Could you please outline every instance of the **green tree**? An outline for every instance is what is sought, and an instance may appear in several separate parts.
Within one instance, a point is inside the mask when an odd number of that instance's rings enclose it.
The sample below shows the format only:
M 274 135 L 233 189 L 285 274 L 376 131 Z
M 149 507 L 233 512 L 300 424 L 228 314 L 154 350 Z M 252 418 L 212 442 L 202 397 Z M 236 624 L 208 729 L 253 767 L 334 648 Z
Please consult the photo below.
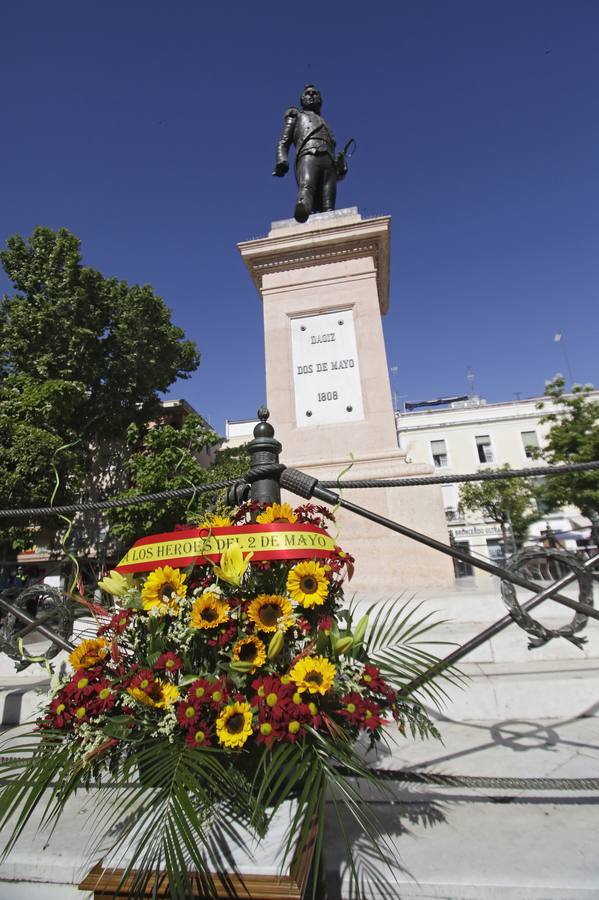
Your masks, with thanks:
M 108 496 L 126 485 L 127 431 L 131 424 L 143 430 L 160 408 L 159 395 L 178 378 L 186 378 L 200 365 L 196 344 L 184 339 L 184 332 L 171 322 L 170 311 L 149 285 L 131 285 L 82 265 L 79 239 L 67 230 L 37 227 L 27 241 L 18 235 L 10 237 L 0 259 L 16 293 L 2 297 L 0 308 L 0 506 L 6 508 L 48 504 L 57 473 L 59 482 L 55 503 Z M 15 542 L 31 540 L 25 528 L 11 528 L 4 532 Z
M 548 410 L 540 421 L 551 426 L 545 439 L 543 448 L 536 454 L 551 465 L 594 461 L 599 460 L 599 402 L 591 396 L 593 385 L 574 385 L 568 394 L 565 389 L 565 380 L 562 375 L 557 375 L 545 387 L 545 396 L 552 402 L 542 401 L 537 408 Z M 548 477 L 543 483 L 542 500 L 552 508 L 567 505 L 577 506 L 583 514 L 591 520 L 595 544 L 599 544 L 599 472 L 589 471 Z
M 204 448 L 215 445 L 219 438 L 198 416 L 188 416 L 180 430 L 168 424 L 158 424 L 142 431 L 136 426 L 131 426 L 128 435 L 131 454 L 124 466 L 131 486 L 118 496 L 133 497 L 161 491 L 166 488 L 177 489 L 240 478 L 250 467 L 250 460 L 244 446 L 217 451 L 214 465 L 208 469 L 202 467 L 197 459 Z M 153 532 L 171 531 L 177 524 L 201 522 L 209 511 L 224 512 L 224 490 L 217 493 L 199 493 L 186 498 L 147 503 L 111 510 L 106 517 L 112 534 L 123 545 L 129 545 L 140 536 Z
M 167 488 L 175 490 L 208 483 L 207 473 L 198 460 L 203 449 L 214 444 L 219 438 L 198 416 L 188 416 L 180 430 L 169 424 L 161 423 L 141 430 L 138 425 L 131 425 L 128 432 L 128 446 L 130 453 L 124 467 L 130 486 L 119 494 L 123 499 L 161 491 Z M 124 544 L 129 544 L 139 537 L 147 533 L 169 531 L 177 524 L 187 521 L 188 512 L 207 505 L 213 498 L 202 494 L 197 497 L 164 500 L 158 504 L 153 502 L 114 509 L 106 516 L 112 535 Z
M 536 502 L 537 488 L 530 479 L 516 478 L 501 480 L 461 484 L 459 503 L 461 509 L 470 512 L 480 512 L 501 526 L 504 549 L 510 548 L 514 553 L 525 540 L 529 526 L 539 517 Z M 509 470 L 510 466 L 505 464 L 500 470 Z

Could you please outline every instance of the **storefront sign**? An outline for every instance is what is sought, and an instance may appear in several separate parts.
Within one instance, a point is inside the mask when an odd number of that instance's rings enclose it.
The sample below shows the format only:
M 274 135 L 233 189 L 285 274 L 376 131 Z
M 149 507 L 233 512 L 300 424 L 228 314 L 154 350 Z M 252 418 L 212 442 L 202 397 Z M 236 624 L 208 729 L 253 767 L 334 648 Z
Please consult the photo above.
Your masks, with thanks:
M 449 527 L 454 538 L 459 538 L 473 536 L 501 536 L 501 528 L 496 525 L 474 525 L 470 526 L 466 526 L 453 528 Z

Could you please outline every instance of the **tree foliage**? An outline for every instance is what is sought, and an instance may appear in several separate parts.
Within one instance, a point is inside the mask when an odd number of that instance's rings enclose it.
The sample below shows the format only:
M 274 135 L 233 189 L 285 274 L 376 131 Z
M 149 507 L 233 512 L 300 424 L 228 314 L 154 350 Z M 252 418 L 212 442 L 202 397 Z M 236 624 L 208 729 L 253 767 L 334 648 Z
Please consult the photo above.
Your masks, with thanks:
M 461 484 L 459 507 L 468 512 L 481 512 L 502 527 L 504 546 L 508 546 L 508 542 L 512 537 L 518 547 L 525 539 L 529 526 L 539 517 L 536 502 L 538 489 L 530 479 L 515 478 L 502 480 Z M 510 469 L 509 464 L 500 469 Z
M 249 458 L 243 447 L 217 451 L 214 465 L 208 469 L 202 467 L 198 459 L 205 447 L 214 446 L 220 439 L 198 416 L 188 416 L 180 430 L 166 423 L 160 423 L 143 431 L 133 424 L 128 434 L 130 455 L 125 464 L 126 473 L 131 486 L 118 495 L 122 497 L 135 497 L 168 489 L 190 488 L 241 477 L 249 469 Z M 219 508 L 223 500 L 223 491 L 193 494 L 184 498 L 171 498 L 159 503 L 152 502 L 111 510 L 107 516 L 112 535 L 124 544 L 129 544 L 140 536 L 148 533 L 169 531 L 179 524 L 200 522 L 206 516 L 206 512 Z
M 159 410 L 159 395 L 178 378 L 185 378 L 199 366 L 199 355 L 194 343 L 184 339 L 184 332 L 170 321 L 170 311 L 149 285 L 131 285 L 82 265 L 80 242 L 69 230 L 38 227 L 27 240 L 17 235 L 10 238 L 0 260 L 16 291 L 1 298 L 0 314 L 0 506 L 7 508 L 48 504 L 58 476 L 59 486 L 54 502 L 72 502 L 83 496 L 92 500 L 122 488 L 129 426 L 143 429 Z M 11 528 L 10 538 L 27 540 L 26 531 Z
M 599 402 L 591 396 L 593 385 L 573 385 L 571 392 L 566 393 L 564 376 L 558 375 L 546 385 L 545 396 L 551 401 L 551 405 L 541 401 L 538 408 L 548 410 L 540 421 L 551 426 L 539 454 L 549 465 L 586 462 L 599 460 Z M 593 522 L 595 541 L 599 541 L 599 473 L 591 471 L 547 477 L 543 487 L 543 500 L 552 507 L 574 505 Z

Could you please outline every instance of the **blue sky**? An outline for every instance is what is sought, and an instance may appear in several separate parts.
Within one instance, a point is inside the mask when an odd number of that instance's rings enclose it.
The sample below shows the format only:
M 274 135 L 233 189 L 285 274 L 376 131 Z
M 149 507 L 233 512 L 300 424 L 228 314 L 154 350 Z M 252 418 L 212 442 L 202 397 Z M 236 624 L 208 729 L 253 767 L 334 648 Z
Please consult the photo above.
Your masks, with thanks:
M 338 207 L 357 205 L 363 215 L 392 215 L 391 305 L 383 322 L 394 391 L 413 401 L 467 390 L 466 367 L 473 368 L 476 390 L 492 402 L 542 393 L 544 380 L 566 367 L 554 332 L 563 330 L 575 380 L 598 383 L 597 344 L 599 336 L 599 52 L 599 5 L 595 0 L 407 2 L 312 4 L 270 2 L 203 4 L 196 0 L 104 0 L 100 3 L 30 1 L 3 5 L 0 44 L 2 100 L 0 244 L 15 231 L 27 236 L 37 224 L 69 228 L 81 238 L 85 263 L 132 282 L 150 283 L 173 311 L 173 318 L 200 347 L 203 362 L 193 379 L 174 385 L 170 396 L 184 396 L 221 431 L 226 419 L 251 417 L 264 399 L 263 340 L 260 301 L 236 249 L 237 242 L 266 234 L 271 221 L 292 215 L 294 178 L 272 179 L 274 148 L 287 106 L 295 103 L 305 82 L 315 81 L 324 95 L 323 112 L 341 143 L 353 135 L 359 144 L 347 179 L 339 188 Z M 11 288 L 1 272 L 0 292 Z

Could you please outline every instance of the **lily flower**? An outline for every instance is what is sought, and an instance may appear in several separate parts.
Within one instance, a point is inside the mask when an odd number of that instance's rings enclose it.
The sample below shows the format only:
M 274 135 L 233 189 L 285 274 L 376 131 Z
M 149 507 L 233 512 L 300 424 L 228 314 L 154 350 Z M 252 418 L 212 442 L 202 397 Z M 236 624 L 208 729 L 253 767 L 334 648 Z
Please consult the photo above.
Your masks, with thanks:
M 105 577 L 98 582 L 98 586 L 104 591 L 114 596 L 121 596 L 132 587 L 131 579 L 122 575 L 117 570 L 112 570 L 109 576 Z
M 244 556 L 238 543 L 235 543 L 223 551 L 220 562 L 220 566 L 213 565 L 214 572 L 218 578 L 228 583 L 239 586 L 243 576 L 248 567 L 253 556 L 253 552 L 248 553 Z

